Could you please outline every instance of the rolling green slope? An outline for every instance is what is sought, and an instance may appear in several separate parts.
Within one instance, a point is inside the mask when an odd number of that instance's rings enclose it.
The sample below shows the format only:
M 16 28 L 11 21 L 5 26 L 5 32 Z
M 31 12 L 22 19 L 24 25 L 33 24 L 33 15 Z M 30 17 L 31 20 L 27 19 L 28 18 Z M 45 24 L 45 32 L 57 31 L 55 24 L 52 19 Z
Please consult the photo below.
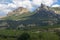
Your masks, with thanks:
M 23 14 L 16 16 L 16 14 L 10 15 L 12 16 L 8 16 L 4 19 L 15 20 L 24 20 L 29 19 L 26 17 L 33 15 L 35 13 L 29 13 L 31 12 L 24 14 Z

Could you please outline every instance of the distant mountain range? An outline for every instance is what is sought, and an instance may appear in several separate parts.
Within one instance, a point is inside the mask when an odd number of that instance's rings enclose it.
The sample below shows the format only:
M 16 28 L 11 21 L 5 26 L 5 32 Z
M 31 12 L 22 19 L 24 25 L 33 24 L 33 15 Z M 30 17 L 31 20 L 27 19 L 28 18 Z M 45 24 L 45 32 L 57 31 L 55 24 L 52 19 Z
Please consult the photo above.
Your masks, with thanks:
M 59 11 L 57 14 L 56 10 L 60 11 L 60 9 L 54 8 L 49 7 L 44 5 L 45 4 L 41 4 L 41 6 L 37 8 L 34 12 L 30 12 L 27 8 L 19 7 L 18 9 L 14 10 L 13 11 L 8 13 L 7 16 L 2 19 L 6 20 L 6 21 L 10 26 L 10 24 L 14 26 L 14 27 L 18 25 L 18 26 L 22 24 L 25 25 L 29 25 L 36 26 L 34 25 L 38 26 L 51 25 L 59 24 L 60 22 L 60 16 Z M 12 27 L 12 26 L 11 25 L 11 27 Z
M 54 23 L 58 23 L 58 18 L 59 20 L 60 15 L 55 12 L 55 9 L 58 10 L 60 9 L 53 8 L 46 6 L 43 4 L 41 4 L 41 6 L 37 8 L 34 12 L 30 12 L 28 9 L 21 7 L 18 8 L 18 9 L 11 11 L 13 12 L 8 13 L 6 19 L 11 20 L 21 21 L 22 23 L 23 24 L 27 24 L 25 23 L 32 24 L 43 24 L 44 23 L 53 25 Z

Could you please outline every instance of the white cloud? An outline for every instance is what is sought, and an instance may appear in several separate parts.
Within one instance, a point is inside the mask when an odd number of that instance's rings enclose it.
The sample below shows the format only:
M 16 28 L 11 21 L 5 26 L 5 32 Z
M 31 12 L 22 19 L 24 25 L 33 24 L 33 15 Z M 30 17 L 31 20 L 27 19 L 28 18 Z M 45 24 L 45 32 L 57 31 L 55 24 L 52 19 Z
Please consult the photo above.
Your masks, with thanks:
M 50 6 L 54 3 L 58 1 L 56 0 L 33 0 L 34 5 L 40 5 L 42 3 L 48 6 Z
M 35 5 L 40 5 L 42 2 L 42 0 L 32 0 L 32 3 Z
M 44 5 L 50 6 L 54 3 L 58 1 L 56 0 L 31 0 L 33 1 L 27 0 L 12 0 L 13 3 L 9 3 L 7 2 L 9 4 L 5 5 L 7 4 L 2 4 L 0 2 L 0 11 L 2 11 L 6 13 L 7 13 L 12 10 L 11 9 L 11 8 L 24 7 L 29 9 L 30 10 L 33 8 L 37 7 L 35 6 L 40 6 L 41 3 L 46 4 Z M 6 2 L 5 1 L 2 1 L 2 3 Z M 55 6 L 57 6 L 56 4 Z
M 16 4 L 10 3 L 9 2 L 8 7 L 15 8 L 18 6 L 14 5 Z
M 43 3 L 48 6 L 50 6 L 54 3 L 58 1 L 56 0 L 44 0 Z
M 29 9 L 34 7 L 35 6 L 40 6 L 41 3 L 46 4 L 44 5 L 50 6 L 54 3 L 58 1 L 56 0 L 31 0 L 33 1 L 27 0 L 13 0 L 13 3 L 19 7 L 25 7 Z
M 3 8 L 7 8 L 7 5 L 3 4 L 0 4 L 0 10 L 5 9 Z
M 60 7 L 60 5 L 56 4 L 51 7 Z
M 24 7 L 29 9 L 33 8 L 32 7 L 31 1 L 27 0 L 22 0 L 24 1 L 18 0 L 13 0 L 13 2 L 16 6 L 17 4 L 17 7 Z
M 0 4 L 0 11 L 7 14 L 7 13 L 12 10 L 8 9 L 9 8 L 8 5 L 4 4 Z

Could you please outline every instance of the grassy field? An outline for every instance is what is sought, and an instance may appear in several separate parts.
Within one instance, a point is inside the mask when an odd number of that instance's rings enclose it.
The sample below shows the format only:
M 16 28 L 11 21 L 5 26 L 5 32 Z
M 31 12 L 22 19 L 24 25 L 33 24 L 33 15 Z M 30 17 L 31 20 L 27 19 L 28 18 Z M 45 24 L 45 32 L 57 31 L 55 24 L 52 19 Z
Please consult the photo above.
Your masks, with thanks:
M 59 40 L 59 36 L 54 32 L 46 32 L 34 31 L 29 31 L 17 30 L 0 30 L 0 40 L 17 40 L 17 38 L 21 35 L 23 34 L 21 33 L 25 33 L 25 32 L 29 34 L 30 35 L 30 39 L 28 40 Z

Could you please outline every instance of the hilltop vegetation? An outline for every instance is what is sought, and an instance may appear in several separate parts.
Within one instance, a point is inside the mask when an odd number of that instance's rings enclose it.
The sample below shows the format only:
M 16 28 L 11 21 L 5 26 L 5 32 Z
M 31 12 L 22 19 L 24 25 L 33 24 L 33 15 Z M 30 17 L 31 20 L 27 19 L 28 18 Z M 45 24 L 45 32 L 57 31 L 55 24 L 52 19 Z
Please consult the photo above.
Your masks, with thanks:
M 51 9 L 50 7 L 43 5 L 42 3 L 40 7 L 37 8 L 34 12 L 31 12 L 28 9 L 20 7 L 17 9 L 12 11 L 13 11 L 7 14 L 7 16 L 3 18 L 2 18 L 3 20 L 0 20 L 0 40 L 60 40 L 60 15 L 59 14 L 56 14 L 56 12 L 54 10 L 59 10 L 60 11 L 60 9 L 54 8 Z M 51 10 L 54 9 L 54 10 Z

